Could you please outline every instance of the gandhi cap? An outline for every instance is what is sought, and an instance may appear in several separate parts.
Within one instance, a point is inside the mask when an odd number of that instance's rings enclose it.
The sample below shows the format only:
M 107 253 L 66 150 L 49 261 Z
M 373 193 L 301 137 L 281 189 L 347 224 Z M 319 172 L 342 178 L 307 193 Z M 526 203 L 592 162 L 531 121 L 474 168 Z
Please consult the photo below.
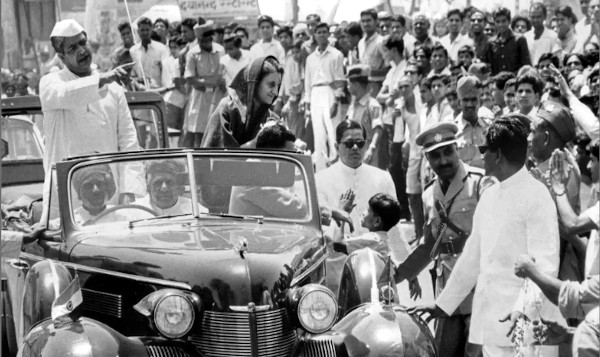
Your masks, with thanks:
M 359 64 L 348 67 L 348 71 L 347 78 L 350 79 L 364 77 L 369 77 L 370 75 L 371 70 L 369 65 L 363 64 Z
M 421 132 L 416 139 L 416 144 L 422 146 L 426 153 L 434 150 L 440 147 L 452 144 L 457 142 L 456 135 L 458 132 L 458 127 L 456 124 L 449 122 L 441 122 L 443 123 L 438 123 Z
M 538 118 L 542 119 L 550 123 L 564 141 L 567 142 L 573 140 L 576 134 L 575 129 L 575 123 L 569 109 L 558 103 L 547 101 L 541 102 L 541 104 L 539 109 L 536 114 Z
M 463 98 L 470 95 L 478 97 L 479 93 L 477 93 L 477 89 L 481 88 L 481 83 L 477 77 L 470 75 L 461 77 L 458 81 L 456 90 L 458 98 Z
M 66 19 L 56 23 L 50 35 L 50 38 L 55 37 L 71 37 L 79 34 L 85 31 L 83 27 L 79 23 L 73 19 Z

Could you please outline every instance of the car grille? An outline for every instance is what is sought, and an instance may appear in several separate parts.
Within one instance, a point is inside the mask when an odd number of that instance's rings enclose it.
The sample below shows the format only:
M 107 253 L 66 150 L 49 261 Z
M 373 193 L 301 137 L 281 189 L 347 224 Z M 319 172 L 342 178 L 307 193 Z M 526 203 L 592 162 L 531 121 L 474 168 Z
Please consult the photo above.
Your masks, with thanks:
M 118 318 L 122 318 L 122 296 L 120 295 L 103 292 L 85 288 L 82 288 L 83 306 L 84 311 L 88 311 L 102 314 Z
M 334 342 L 330 339 L 313 339 L 305 341 L 301 345 L 301 351 L 298 355 L 298 357 L 330 357 L 328 356 L 336 357 L 336 352 Z
M 147 345 L 146 347 L 149 357 L 191 357 L 188 353 L 182 349 L 178 347 L 168 346 L 151 346 Z
M 191 342 L 196 345 L 203 355 L 209 357 L 216 356 L 253 356 L 253 347 L 258 356 L 272 357 L 289 355 L 296 339 L 296 332 L 290 322 L 285 309 L 271 311 L 249 312 L 221 312 L 205 311 L 203 319 L 201 333 L 191 336 Z M 256 318 L 256 331 L 252 330 L 251 322 Z

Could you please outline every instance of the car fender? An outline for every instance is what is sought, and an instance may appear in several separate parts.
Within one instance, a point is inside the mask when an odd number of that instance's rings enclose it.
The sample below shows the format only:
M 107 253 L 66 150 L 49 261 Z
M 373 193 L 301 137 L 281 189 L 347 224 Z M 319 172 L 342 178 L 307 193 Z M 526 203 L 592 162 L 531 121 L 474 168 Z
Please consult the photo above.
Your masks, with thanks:
M 350 356 L 373 357 L 389 356 L 408 357 L 437 357 L 437 352 L 434 338 L 423 320 L 407 313 L 404 307 L 397 305 L 386 305 L 375 302 L 361 305 L 350 312 L 326 333 L 318 335 L 310 335 L 303 338 L 295 355 L 307 357 L 312 356 Z
M 148 355 L 145 345 L 139 340 L 125 337 L 106 325 L 92 319 L 82 317 L 74 321 L 55 324 L 50 318 L 42 321 L 33 327 L 24 338 L 22 346 L 19 350 L 18 357 L 74 356 L 83 357 L 136 356 L 144 357 Z
M 347 314 L 350 310 L 359 305 L 371 301 L 371 289 L 373 284 L 377 284 L 377 280 L 381 274 L 385 265 L 384 259 L 376 252 L 368 248 L 364 248 L 351 253 L 347 258 L 343 268 L 338 297 L 338 302 L 340 309 L 340 316 Z M 372 280 L 375 276 L 375 282 Z
M 43 260 L 33 265 L 26 275 L 23 293 L 21 314 L 19 322 L 18 332 L 20 336 L 26 335 L 33 326 L 42 321 L 51 317 L 52 305 L 56 297 L 56 291 L 61 292 L 69 285 L 72 280 L 69 270 L 62 264 L 58 262 L 49 260 Z

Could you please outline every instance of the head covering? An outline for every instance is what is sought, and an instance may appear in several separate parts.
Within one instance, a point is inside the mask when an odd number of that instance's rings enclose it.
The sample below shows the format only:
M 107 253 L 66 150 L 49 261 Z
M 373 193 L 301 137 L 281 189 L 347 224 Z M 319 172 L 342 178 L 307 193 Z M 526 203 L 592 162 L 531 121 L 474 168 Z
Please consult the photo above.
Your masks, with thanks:
M 214 23 L 211 19 L 205 23 L 201 25 L 199 24 L 194 25 L 193 29 L 195 34 L 197 38 L 202 38 L 206 36 L 209 36 L 213 34 L 215 28 Z
M 392 16 L 391 15 L 388 11 L 380 11 L 377 15 L 379 20 L 387 20 L 391 19 Z
M 469 67 L 468 72 L 469 74 L 477 76 L 478 78 L 486 74 L 491 72 L 491 70 L 487 64 L 488 63 L 481 62 L 477 63 L 474 63 Z
M 269 108 L 272 103 L 256 105 L 254 100 L 265 61 L 272 61 L 279 66 L 279 63 L 275 57 L 270 56 L 256 58 L 235 76 L 230 85 L 229 96 L 233 106 L 238 108 L 241 118 L 242 123 L 236 123 L 235 129 L 230 122 L 227 128 L 222 125 L 221 120 L 217 120 L 219 116 L 214 114 L 209 120 L 202 143 L 201 147 L 238 147 L 253 139 L 257 134 L 260 129 L 260 125 L 264 123 L 270 115 Z
M 365 64 L 355 64 L 357 65 L 350 66 L 348 69 L 347 79 L 351 79 L 365 77 L 369 78 L 371 70 L 371 69 L 369 65 Z
M 304 23 L 298 23 L 293 29 L 293 33 L 294 39 L 298 34 L 303 33 L 307 35 L 308 35 L 308 29 L 306 24 Z
M 82 187 L 83 183 L 94 176 L 100 176 L 107 185 L 108 189 L 108 196 L 109 200 L 116 192 L 116 188 L 113 174 L 111 169 L 108 164 L 92 165 L 86 166 L 75 171 L 72 177 L 72 186 L 78 193 Z
M 416 144 L 422 146 L 426 153 L 434 150 L 440 147 L 452 144 L 457 142 L 456 135 L 459 129 L 456 124 L 449 122 L 442 122 L 434 125 L 419 134 L 416 139 Z
M 481 83 L 477 77 L 470 75 L 462 77 L 458 80 L 456 90 L 458 98 L 461 99 L 467 96 L 479 96 L 478 89 L 481 88 Z
M 85 31 L 83 27 L 76 21 L 72 19 L 66 19 L 56 23 L 50 35 L 50 38 L 55 37 L 71 37 L 79 34 Z
M 146 176 L 151 174 L 155 174 L 160 172 L 165 173 L 176 175 L 185 171 L 185 166 L 180 160 L 172 159 L 165 159 L 163 160 L 149 160 L 146 165 Z
M 564 142 L 568 142 L 574 139 L 576 135 L 575 128 L 575 122 L 568 108 L 556 102 L 544 101 L 541 104 L 537 113 L 537 117 L 546 121 L 552 125 Z

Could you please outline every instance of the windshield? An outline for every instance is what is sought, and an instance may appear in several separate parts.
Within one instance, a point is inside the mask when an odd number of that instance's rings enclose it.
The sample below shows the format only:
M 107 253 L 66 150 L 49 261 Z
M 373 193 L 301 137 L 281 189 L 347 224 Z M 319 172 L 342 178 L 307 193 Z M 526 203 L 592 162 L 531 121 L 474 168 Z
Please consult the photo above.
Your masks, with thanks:
M 310 213 L 305 172 L 297 162 L 283 157 L 271 157 L 220 155 L 183 154 L 146 159 L 139 158 L 107 163 L 83 164 L 77 166 L 72 170 L 70 182 L 70 198 L 71 216 L 76 225 L 83 227 L 118 223 L 127 224 L 142 224 L 166 217 L 192 215 L 213 220 L 234 219 L 281 219 L 297 221 L 310 220 Z
M 43 153 L 41 135 L 30 118 L 34 116 L 16 115 L 14 116 L 3 116 L 1 122 L 2 126 L 0 130 L 2 139 L 6 141 L 8 146 L 8 154 L 1 161 L 11 161 L 22 160 L 43 159 Z

